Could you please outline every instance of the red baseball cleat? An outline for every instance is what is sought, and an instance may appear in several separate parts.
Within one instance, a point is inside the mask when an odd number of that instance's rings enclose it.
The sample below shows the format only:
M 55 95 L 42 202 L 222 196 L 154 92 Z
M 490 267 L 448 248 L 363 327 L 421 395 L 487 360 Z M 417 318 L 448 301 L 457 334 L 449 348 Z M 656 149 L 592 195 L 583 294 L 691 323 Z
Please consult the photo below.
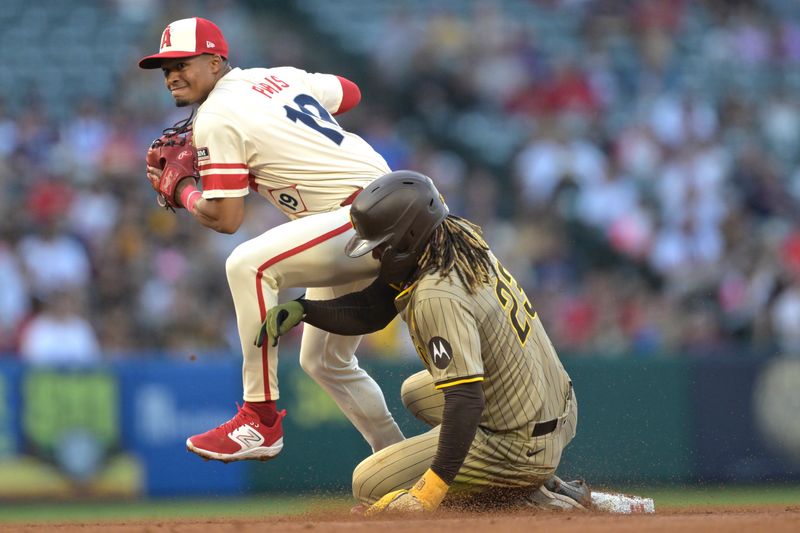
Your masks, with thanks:
M 246 405 L 239 408 L 236 416 L 214 429 L 187 439 L 186 444 L 188 450 L 206 459 L 212 459 L 227 462 L 243 460 L 259 460 L 264 461 L 274 458 L 282 450 L 283 444 L 282 418 L 287 414 L 285 410 L 278 412 L 278 416 L 273 426 L 264 425 L 255 412 Z

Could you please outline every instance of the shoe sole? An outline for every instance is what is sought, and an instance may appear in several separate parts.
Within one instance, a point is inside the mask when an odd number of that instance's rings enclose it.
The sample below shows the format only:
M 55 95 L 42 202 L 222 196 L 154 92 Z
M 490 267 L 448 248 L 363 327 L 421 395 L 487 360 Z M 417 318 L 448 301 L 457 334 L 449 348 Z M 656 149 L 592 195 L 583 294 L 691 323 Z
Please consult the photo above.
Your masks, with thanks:
M 226 454 L 214 452 L 195 447 L 188 438 L 186 444 L 187 450 L 198 455 L 206 460 L 217 460 L 226 463 L 245 460 L 250 460 L 267 461 L 276 457 L 282 449 L 283 445 L 283 440 L 281 436 L 272 446 L 262 446 L 247 450 L 243 450 L 230 454 Z
M 527 497 L 525 503 L 529 506 L 542 510 L 553 511 L 586 511 L 588 509 L 575 500 L 567 496 L 553 492 L 542 486 L 532 495 Z

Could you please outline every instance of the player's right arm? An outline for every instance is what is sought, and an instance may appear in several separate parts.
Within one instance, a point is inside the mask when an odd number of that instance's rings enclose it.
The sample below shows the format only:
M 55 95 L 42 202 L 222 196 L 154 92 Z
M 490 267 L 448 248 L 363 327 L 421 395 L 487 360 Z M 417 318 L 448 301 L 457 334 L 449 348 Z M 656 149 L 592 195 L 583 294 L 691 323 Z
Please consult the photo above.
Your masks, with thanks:
M 342 335 L 362 335 L 372 333 L 384 329 L 398 313 L 394 304 L 394 300 L 399 291 L 381 279 L 377 278 L 371 285 L 360 291 L 347 294 L 335 299 L 325 301 L 299 300 L 304 309 L 304 321 L 323 330 Z

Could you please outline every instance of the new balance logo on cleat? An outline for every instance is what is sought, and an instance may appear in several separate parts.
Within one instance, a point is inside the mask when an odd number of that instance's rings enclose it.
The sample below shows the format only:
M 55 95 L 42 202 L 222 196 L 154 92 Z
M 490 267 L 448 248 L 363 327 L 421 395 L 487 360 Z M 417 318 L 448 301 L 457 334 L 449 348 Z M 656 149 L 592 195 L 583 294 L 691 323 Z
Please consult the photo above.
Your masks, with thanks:
M 255 429 L 261 425 L 256 423 L 254 426 L 245 425 L 237 428 L 229 435 L 230 438 L 241 443 L 243 449 L 250 447 L 261 445 L 264 441 L 264 437 Z

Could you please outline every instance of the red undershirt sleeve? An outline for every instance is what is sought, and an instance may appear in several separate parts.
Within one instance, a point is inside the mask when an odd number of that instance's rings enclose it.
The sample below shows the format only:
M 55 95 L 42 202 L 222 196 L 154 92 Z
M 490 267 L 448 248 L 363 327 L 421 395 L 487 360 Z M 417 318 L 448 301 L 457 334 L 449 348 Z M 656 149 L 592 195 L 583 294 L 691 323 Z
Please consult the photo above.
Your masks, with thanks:
M 355 107 L 360 102 L 361 94 L 359 87 L 353 82 L 341 76 L 336 76 L 342 87 L 342 99 L 338 109 L 333 115 L 338 115 L 344 113 Z

